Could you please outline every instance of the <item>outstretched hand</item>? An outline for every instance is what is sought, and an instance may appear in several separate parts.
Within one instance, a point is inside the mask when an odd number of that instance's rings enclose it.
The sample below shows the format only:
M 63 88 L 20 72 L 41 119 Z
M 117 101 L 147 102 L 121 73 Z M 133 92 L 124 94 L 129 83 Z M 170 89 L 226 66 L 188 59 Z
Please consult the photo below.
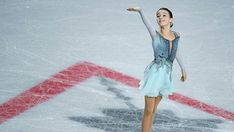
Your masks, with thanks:
M 126 10 L 131 11 L 138 11 L 138 12 L 142 10 L 142 8 L 140 7 L 130 7 Z

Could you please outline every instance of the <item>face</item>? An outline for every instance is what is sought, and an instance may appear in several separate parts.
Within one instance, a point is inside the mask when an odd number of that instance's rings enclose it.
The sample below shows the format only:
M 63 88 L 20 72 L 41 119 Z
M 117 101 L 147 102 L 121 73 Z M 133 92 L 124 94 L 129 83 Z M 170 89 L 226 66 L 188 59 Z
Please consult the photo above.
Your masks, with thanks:
M 173 19 L 171 18 L 170 17 L 169 12 L 165 10 L 161 10 L 157 11 L 156 15 L 156 19 L 159 26 L 162 27 L 169 26 L 170 28 L 170 25 Z

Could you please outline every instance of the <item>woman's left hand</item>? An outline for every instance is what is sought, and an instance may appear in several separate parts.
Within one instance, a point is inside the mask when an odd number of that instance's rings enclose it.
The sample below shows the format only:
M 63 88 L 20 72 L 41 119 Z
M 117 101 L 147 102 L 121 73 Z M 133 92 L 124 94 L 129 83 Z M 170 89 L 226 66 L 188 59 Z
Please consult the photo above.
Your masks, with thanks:
M 180 80 L 184 82 L 187 78 L 187 73 L 184 71 L 182 71 L 182 75 Z

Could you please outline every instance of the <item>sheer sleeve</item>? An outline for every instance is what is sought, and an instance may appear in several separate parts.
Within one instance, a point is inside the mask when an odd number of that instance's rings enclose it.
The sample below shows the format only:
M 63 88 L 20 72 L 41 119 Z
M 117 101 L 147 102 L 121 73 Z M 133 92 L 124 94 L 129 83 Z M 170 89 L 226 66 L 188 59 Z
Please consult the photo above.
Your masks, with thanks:
M 186 71 L 186 68 L 184 62 L 182 54 L 181 56 L 181 51 L 179 47 L 181 46 L 178 46 L 177 49 L 176 55 L 176 59 L 181 69 L 181 73 L 182 72 L 188 73 Z
M 147 17 L 145 16 L 143 11 L 141 9 L 139 12 L 142 20 L 148 30 L 150 35 L 153 41 L 155 34 L 156 36 L 156 33 L 153 27 L 150 23 L 148 19 L 149 18 L 145 18 Z

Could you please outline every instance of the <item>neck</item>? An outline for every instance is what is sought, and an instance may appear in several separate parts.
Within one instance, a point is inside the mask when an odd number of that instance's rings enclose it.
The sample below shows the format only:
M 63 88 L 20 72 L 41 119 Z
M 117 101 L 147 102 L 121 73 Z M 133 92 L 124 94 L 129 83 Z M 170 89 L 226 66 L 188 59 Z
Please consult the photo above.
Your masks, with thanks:
M 160 28 L 160 32 L 165 35 L 166 35 L 170 34 L 170 30 L 171 32 L 170 27 L 166 26 L 168 27 L 162 27 Z

